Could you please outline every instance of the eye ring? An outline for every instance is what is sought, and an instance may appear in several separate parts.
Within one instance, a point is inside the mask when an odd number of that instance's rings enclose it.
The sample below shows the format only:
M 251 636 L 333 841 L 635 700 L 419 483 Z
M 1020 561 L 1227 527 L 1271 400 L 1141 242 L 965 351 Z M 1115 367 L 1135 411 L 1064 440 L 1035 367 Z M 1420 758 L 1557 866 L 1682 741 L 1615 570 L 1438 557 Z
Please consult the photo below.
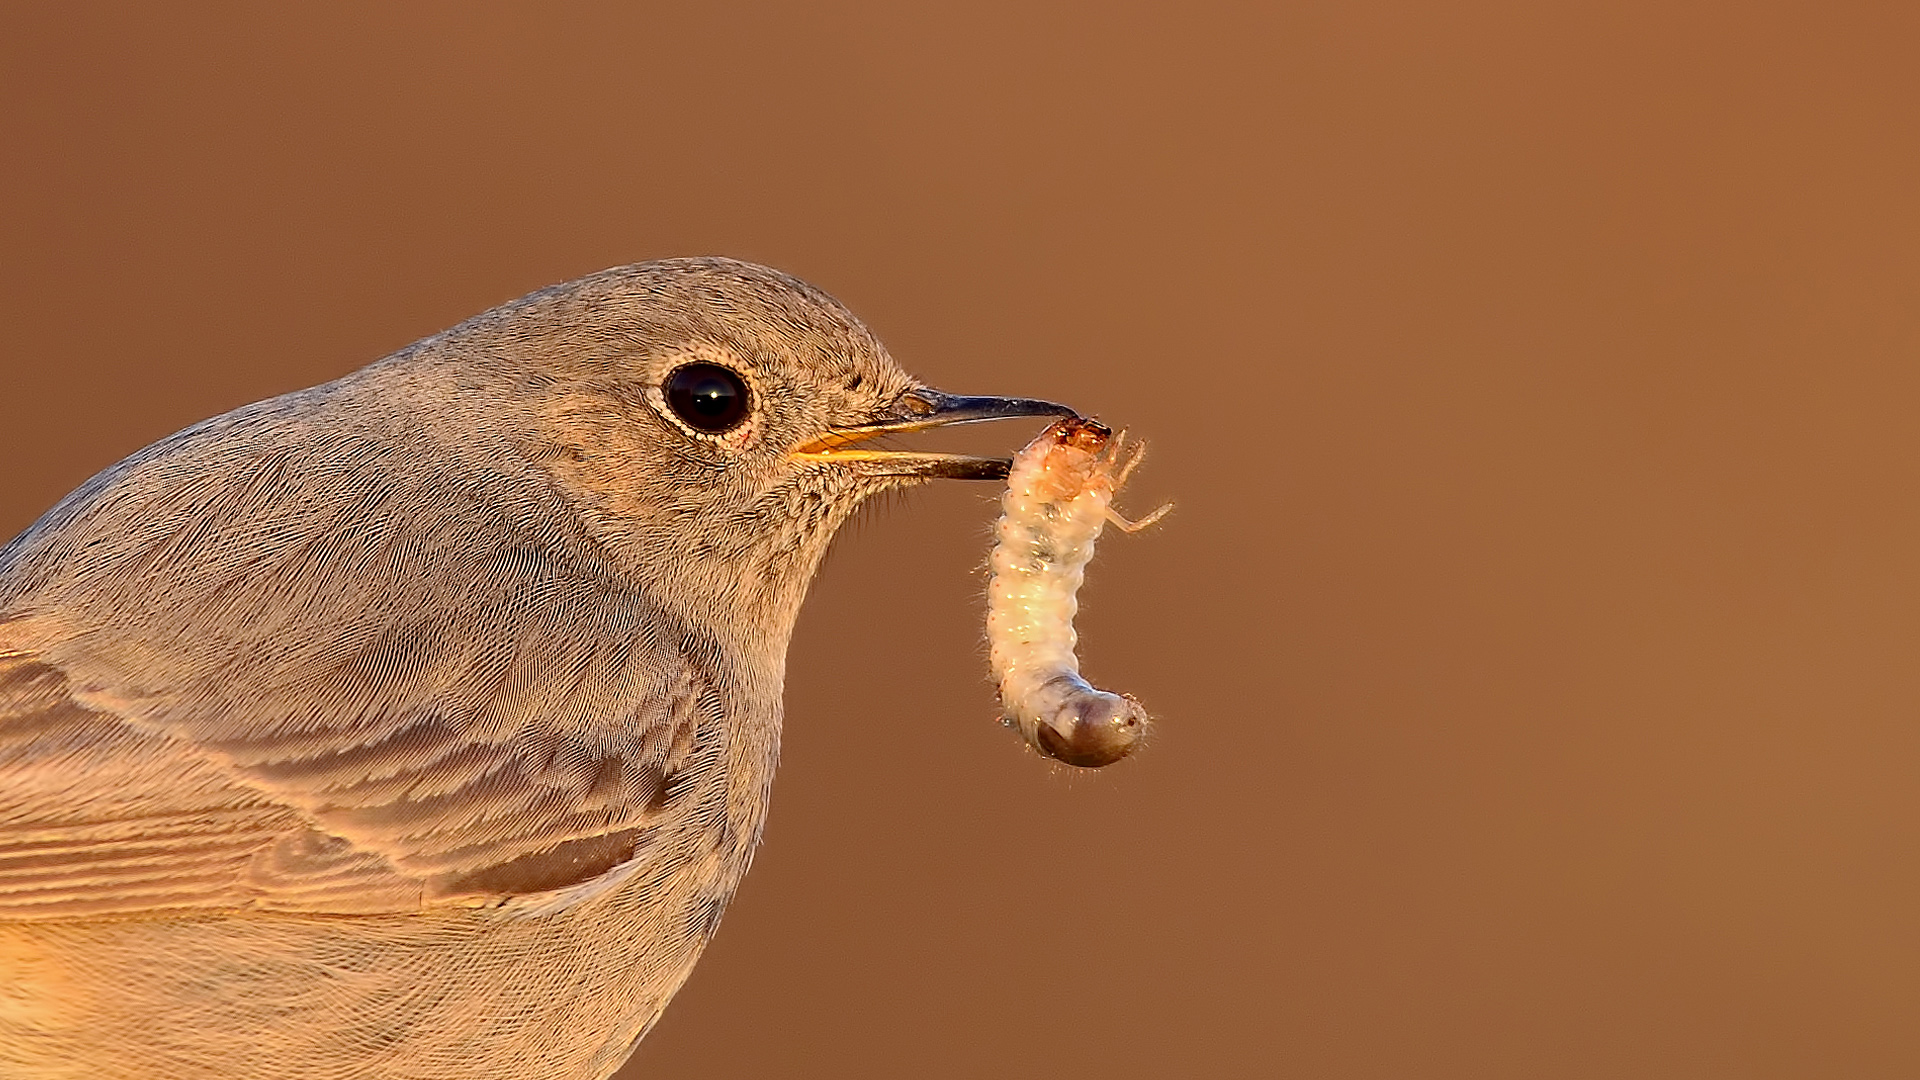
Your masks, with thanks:
M 719 435 L 737 428 L 751 414 L 752 398 L 745 380 L 732 370 L 716 364 L 697 362 L 683 365 L 670 372 L 661 385 L 662 394 L 668 406 L 679 420 L 693 430 L 706 435 Z

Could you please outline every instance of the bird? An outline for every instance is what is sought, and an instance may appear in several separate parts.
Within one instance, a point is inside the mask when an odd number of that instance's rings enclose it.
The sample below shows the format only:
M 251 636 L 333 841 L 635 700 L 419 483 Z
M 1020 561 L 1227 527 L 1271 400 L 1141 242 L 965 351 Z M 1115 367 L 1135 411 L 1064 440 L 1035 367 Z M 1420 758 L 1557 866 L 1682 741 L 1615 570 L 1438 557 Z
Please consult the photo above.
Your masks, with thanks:
M 93 477 L 0 550 L 0 1076 L 15 1080 L 384 1080 L 604 1078 L 621 1066 L 687 977 L 747 870 L 764 824 L 780 741 L 786 657 L 799 605 L 835 531 L 866 498 L 938 479 L 1003 480 L 1007 459 L 877 448 L 873 440 L 959 422 L 1073 414 L 1051 401 L 944 394 L 909 376 L 844 305 L 791 275 L 737 260 L 692 257 L 619 266 L 509 302 L 328 383 L 238 408 L 168 436 Z

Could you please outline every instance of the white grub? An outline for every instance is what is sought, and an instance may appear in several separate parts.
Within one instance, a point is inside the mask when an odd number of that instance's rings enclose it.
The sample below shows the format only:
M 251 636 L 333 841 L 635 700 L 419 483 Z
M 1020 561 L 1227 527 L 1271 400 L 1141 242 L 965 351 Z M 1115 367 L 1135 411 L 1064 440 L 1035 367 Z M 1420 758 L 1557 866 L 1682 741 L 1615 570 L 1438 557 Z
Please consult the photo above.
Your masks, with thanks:
M 1111 500 L 1140 459 L 1143 447 L 1123 454 L 1124 439 L 1097 422 L 1071 417 L 1052 424 L 1014 458 L 991 556 L 987 627 L 991 667 L 999 688 L 1005 718 L 1035 749 L 1070 765 L 1093 769 L 1121 759 L 1139 744 L 1148 724 L 1147 712 L 1131 697 L 1096 689 L 1080 676 L 1075 654 L 1077 594 L 1104 523 L 1111 521 L 1128 533 L 1150 525 L 1171 508 L 1165 505 L 1134 524 L 1111 510 Z

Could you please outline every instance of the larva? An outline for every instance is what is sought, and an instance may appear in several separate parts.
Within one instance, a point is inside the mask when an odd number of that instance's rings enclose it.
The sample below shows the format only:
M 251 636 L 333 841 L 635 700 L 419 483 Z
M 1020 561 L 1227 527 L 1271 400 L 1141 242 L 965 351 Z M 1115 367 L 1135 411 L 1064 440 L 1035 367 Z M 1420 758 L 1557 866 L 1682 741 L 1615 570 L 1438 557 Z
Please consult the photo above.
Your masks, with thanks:
M 991 556 L 987 628 L 992 672 L 998 684 L 1004 717 L 1035 749 L 1071 765 L 1093 769 L 1121 759 L 1138 745 L 1149 721 L 1146 712 L 1133 698 L 1096 689 L 1080 676 L 1075 654 L 1077 594 L 1103 524 L 1109 520 L 1130 533 L 1155 522 L 1171 507 L 1165 505 L 1134 524 L 1111 510 L 1111 499 L 1140 460 L 1141 448 L 1124 455 L 1124 439 L 1097 422 L 1070 416 L 1051 425 L 1014 458 Z

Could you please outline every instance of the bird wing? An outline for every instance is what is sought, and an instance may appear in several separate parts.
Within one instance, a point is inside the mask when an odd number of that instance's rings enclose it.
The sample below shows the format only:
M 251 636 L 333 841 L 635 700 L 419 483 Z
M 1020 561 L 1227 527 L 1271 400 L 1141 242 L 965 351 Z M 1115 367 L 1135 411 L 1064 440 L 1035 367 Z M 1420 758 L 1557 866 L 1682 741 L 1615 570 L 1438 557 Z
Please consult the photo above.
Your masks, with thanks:
M 30 654 L 0 655 L 0 918 L 64 917 L 121 913 L 179 906 L 245 906 L 254 860 L 308 828 L 298 813 L 240 785 L 230 773 L 164 736 L 139 731 L 117 718 L 74 703 L 65 676 Z
M 700 720 L 718 704 L 685 665 L 632 715 L 632 739 L 612 742 L 522 731 L 497 739 L 451 722 L 409 722 L 369 739 L 367 729 L 319 729 L 210 744 L 104 704 L 101 695 L 77 691 L 65 672 L 31 652 L 0 653 L 0 920 L 124 915 L 174 909 L 262 909 L 350 914 L 417 911 L 431 904 L 529 896 L 582 884 L 632 862 L 646 852 L 649 828 L 689 773 L 705 765 Z

